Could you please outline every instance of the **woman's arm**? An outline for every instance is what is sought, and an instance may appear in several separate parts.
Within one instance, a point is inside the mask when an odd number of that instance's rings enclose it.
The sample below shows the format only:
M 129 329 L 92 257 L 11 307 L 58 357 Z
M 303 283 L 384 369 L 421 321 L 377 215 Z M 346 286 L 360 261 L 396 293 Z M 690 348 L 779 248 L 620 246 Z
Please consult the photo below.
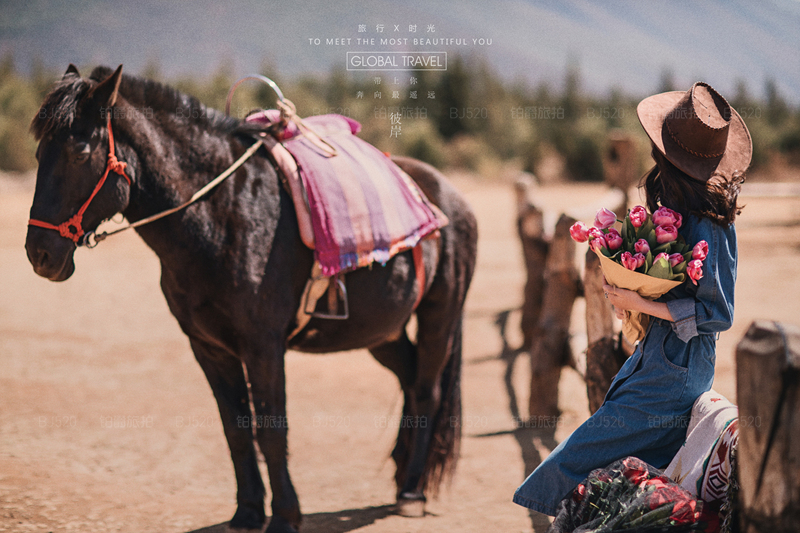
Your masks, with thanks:
M 619 288 L 604 284 L 603 287 L 605 294 L 614 307 L 618 318 L 624 318 L 624 311 L 635 311 L 673 322 L 674 320 L 666 303 L 648 300 L 642 297 L 637 293 L 630 290 Z

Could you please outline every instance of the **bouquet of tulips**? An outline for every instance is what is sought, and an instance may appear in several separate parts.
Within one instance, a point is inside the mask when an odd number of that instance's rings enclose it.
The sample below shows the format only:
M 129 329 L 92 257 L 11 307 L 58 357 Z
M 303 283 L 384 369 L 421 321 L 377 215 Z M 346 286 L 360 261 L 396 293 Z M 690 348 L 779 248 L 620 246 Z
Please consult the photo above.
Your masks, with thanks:
M 589 242 L 590 248 L 600 257 L 602 269 L 608 283 L 614 286 L 635 291 L 645 298 L 655 299 L 689 279 L 694 284 L 703 277 L 703 263 L 708 253 L 708 245 L 705 240 L 692 245 L 687 244 L 678 231 L 682 224 L 682 215 L 666 207 L 661 207 L 651 214 L 642 206 L 637 206 L 628 211 L 624 220 L 618 221 L 614 212 L 604 208 L 597 212 L 593 227 L 589 228 L 583 222 L 576 222 L 570 229 L 571 237 L 578 242 Z M 623 332 L 631 343 L 642 339 L 647 326 L 647 317 L 635 312 L 630 312 L 623 325 Z M 611 226 L 618 222 L 622 223 L 620 231 Z
M 712 532 L 718 531 L 719 517 L 713 510 L 705 507 L 703 501 L 695 498 L 687 491 L 665 476 L 659 471 L 636 457 L 625 457 L 604 468 L 595 470 L 559 505 L 559 511 L 550 529 L 558 533 L 576 531 L 591 533 L 629 532 L 634 531 L 644 533 Z

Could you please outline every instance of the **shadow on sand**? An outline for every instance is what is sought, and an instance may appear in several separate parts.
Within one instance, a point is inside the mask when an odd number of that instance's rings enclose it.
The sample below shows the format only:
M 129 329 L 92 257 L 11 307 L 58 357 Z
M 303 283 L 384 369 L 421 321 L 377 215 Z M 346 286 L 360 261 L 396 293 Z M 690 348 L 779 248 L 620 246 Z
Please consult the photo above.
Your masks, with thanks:
M 303 515 L 302 529 L 303 533 L 347 533 L 371 524 L 394 513 L 394 505 L 379 506 L 342 510 L 342 511 L 307 514 Z M 228 530 L 228 522 L 222 523 L 190 531 L 186 533 L 242 533 L 256 532 L 260 530 Z
M 527 353 L 510 347 L 506 334 L 506 327 L 510 311 L 503 311 L 497 314 L 495 322 L 498 328 L 503 344 L 502 350 L 498 357 L 506 363 L 504 378 L 505 387 L 508 397 L 509 410 L 513 420 L 517 422 L 517 427 L 511 430 L 479 435 L 476 436 L 483 438 L 512 434 L 519 445 L 524 465 L 523 480 L 541 463 L 544 458 L 540 453 L 538 448 L 543 447 L 551 451 L 559 444 L 555 439 L 555 424 L 539 427 L 534 424 L 528 424 L 524 423 L 527 417 L 523 418 L 520 412 L 517 396 L 512 379 L 515 362 L 520 354 Z M 545 515 L 529 509 L 532 528 L 535 533 L 544 533 L 550 525 L 550 519 Z

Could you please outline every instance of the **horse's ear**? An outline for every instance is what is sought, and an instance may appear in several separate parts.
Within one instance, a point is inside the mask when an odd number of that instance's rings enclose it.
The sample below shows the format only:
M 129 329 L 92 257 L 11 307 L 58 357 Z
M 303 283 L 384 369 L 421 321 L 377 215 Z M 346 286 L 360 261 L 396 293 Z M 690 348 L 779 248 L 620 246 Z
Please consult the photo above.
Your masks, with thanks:
M 122 68 L 122 64 L 120 64 L 116 71 L 106 79 L 100 83 L 90 91 L 87 97 L 94 100 L 101 108 L 114 106 L 118 95 L 118 91 L 121 80 Z
M 73 75 L 77 77 L 81 77 L 77 68 L 74 64 L 70 63 L 67 69 L 62 78 L 62 80 L 68 77 L 69 76 Z

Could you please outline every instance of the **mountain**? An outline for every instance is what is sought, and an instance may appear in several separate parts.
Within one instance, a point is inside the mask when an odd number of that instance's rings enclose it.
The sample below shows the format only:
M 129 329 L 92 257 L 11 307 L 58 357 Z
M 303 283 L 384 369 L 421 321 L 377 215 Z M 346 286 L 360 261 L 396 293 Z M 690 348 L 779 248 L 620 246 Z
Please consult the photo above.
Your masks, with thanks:
M 329 2 L 301 0 L 291 2 L 246 0 L 227 2 L 200 0 L 185 2 L 90 0 L 63 2 L 39 0 L 0 0 L 0 54 L 13 53 L 18 66 L 28 70 L 35 60 L 62 70 L 70 61 L 86 68 L 99 63 L 114 65 L 124 62 L 127 72 L 139 72 L 149 63 L 158 62 L 165 77 L 208 75 L 223 66 L 235 76 L 262 70 L 267 63 L 284 76 L 320 73 L 345 67 L 347 52 L 428 50 L 482 56 L 503 79 L 560 84 L 569 65 L 580 69 L 584 90 L 601 94 L 615 87 L 640 96 L 658 90 L 664 73 L 670 72 L 678 89 L 702 78 L 725 94 L 732 94 L 740 79 L 755 96 L 762 96 L 766 79 L 774 79 L 779 93 L 794 104 L 800 103 L 800 0 L 731 0 L 671 1 L 611 0 L 602 2 L 534 0 L 391 1 L 387 0 Z M 380 45 L 380 38 L 401 40 L 399 45 Z M 426 44 L 414 46 L 414 39 L 432 39 Z M 355 39 L 375 39 L 375 44 L 362 44 Z

